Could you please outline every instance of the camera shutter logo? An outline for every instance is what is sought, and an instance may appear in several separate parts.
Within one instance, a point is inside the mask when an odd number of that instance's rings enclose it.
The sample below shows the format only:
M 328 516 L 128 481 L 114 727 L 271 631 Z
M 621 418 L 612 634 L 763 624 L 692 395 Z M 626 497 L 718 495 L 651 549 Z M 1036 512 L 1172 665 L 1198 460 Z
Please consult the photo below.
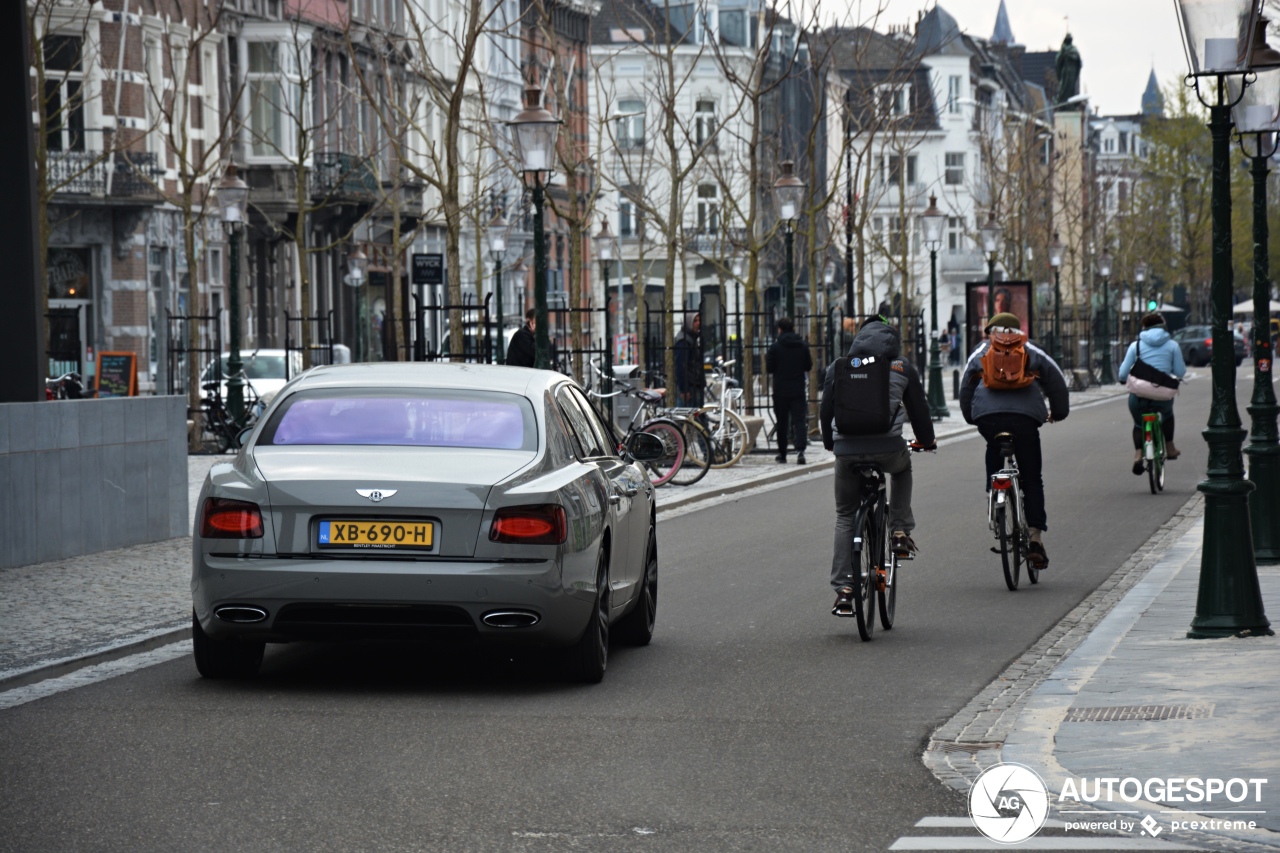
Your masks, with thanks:
M 1026 840 L 1034 835 L 1043 827 L 1049 813 L 1049 795 L 1043 780 L 1030 768 L 1017 764 L 1001 763 L 987 769 L 974 782 L 969 795 L 969 812 L 975 827 L 985 836 L 995 842 L 1013 844 Z

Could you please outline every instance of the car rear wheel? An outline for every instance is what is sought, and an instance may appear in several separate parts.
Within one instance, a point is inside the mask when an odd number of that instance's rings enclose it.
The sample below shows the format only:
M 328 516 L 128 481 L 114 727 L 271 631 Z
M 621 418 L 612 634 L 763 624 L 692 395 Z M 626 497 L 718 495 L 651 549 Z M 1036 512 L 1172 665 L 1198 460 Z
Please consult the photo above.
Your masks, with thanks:
M 596 594 L 591 615 L 582 635 L 576 643 L 567 650 L 565 665 L 566 674 L 570 679 L 587 683 L 600 683 L 607 667 L 609 639 L 610 590 L 607 553 L 602 549 L 599 555 L 596 582 Z
M 195 663 L 202 677 L 212 679 L 239 679 L 253 677 L 258 672 L 264 655 L 265 643 L 212 639 L 204 632 L 193 611 L 192 636 Z
M 656 535 L 651 528 L 646 551 L 645 572 L 635 605 L 629 613 L 621 619 L 616 627 L 616 635 L 620 641 L 628 645 L 643 646 L 650 643 L 656 623 L 656 612 L 658 589 L 658 565 Z

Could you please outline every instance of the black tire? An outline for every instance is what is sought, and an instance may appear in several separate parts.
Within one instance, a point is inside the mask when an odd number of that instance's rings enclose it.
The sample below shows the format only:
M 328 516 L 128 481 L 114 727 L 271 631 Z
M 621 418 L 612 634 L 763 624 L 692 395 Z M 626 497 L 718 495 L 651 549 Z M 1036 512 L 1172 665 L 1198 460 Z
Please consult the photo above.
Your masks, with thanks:
M 1019 560 L 1017 542 L 1017 538 L 1006 506 L 1000 506 L 995 509 L 996 517 L 996 525 L 999 542 L 1003 571 L 1007 587 L 1011 591 L 1017 591 L 1019 582 Z
M 878 601 L 881 626 L 886 630 L 892 630 L 894 623 L 894 618 L 896 607 L 896 591 L 898 583 L 898 558 L 890 548 L 885 580 L 885 588 L 878 591 Z
M 1151 494 L 1157 494 L 1163 490 L 1165 482 L 1164 461 L 1163 454 L 1157 453 L 1153 459 L 1147 460 L 1146 465 L 1148 474 L 1150 490 Z
M 678 471 L 683 461 L 685 450 L 683 436 L 677 424 L 667 419 L 649 421 L 640 431 L 657 436 L 663 443 L 665 450 L 664 455 L 658 459 L 644 463 L 651 476 L 651 481 L 654 486 L 661 486 L 669 482 Z
M 250 678 L 257 674 L 264 656 L 265 643 L 229 640 L 218 640 L 209 637 L 203 630 L 193 610 L 192 636 L 195 664 L 201 676 L 210 679 L 241 679 Z
M 614 630 L 614 636 L 625 645 L 644 646 L 650 643 L 655 627 L 658 590 L 658 564 L 656 534 L 651 527 L 649 534 L 646 554 L 645 573 L 637 593 L 637 600 L 630 612 L 619 621 Z
M 711 441 L 704 427 L 690 417 L 679 421 L 682 436 L 685 443 L 685 452 L 680 467 L 669 481 L 676 485 L 687 486 L 695 484 L 705 477 L 714 462 Z
M 565 652 L 565 674 L 569 679 L 586 683 L 599 683 L 603 679 L 608 662 L 610 596 L 608 562 L 608 556 L 602 549 L 598 559 L 596 583 L 597 589 L 590 617 L 579 640 Z
M 871 641 L 874 637 L 877 576 L 875 569 L 884 561 L 876 558 L 878 553 L 882 555 L 884 548 L 880 527 L 877 518 L 879 511 L 865 514 L 862 526 L 862 544 L 860 548 L 855 549 L 855 566 L 859 574 L 855 581 L 855 590 L 854 599 L 856 620 L 859 634 L 863 641 Z

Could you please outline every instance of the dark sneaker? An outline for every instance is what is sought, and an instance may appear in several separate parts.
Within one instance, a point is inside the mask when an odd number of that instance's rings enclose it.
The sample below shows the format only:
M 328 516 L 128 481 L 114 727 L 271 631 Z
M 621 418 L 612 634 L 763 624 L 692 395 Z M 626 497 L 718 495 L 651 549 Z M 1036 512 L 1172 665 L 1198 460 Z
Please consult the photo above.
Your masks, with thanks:
M 854 588 L 846 586 L 836 590 L 837 595 L 835 603 L 832 608 L 831 614 L 842 617 L 850 617 L 854 615 L 854 605 L 853 600 Z
M 806 459 L 804 453 L 800 452 L 797 456 L 796 461 L 797 464 L 802 465 L 806 464 Z
M 1046 569 L 1049 563 L 1046 551 L 1042 543 L 1037 541 L 1032 540 L 1028 544 L 1027 562 L 1030 567 L 1038 570 L 1042 570 Z
M 785 454 L 779 454 L 775 456 L 775 462 L 781 463 L 785 463 L 786 459 Z
M 1145 462 L 1141 459 L 1133 461 L 1132 471 L 1134 475 L 1142 475 L 1145 471 Z
M 894 531 L 891 541 L 891 546 L 895 555 L 901 557 L 908 557 L 917 552 L 917 548 L 915 544 L 908 534 L 902 531 Z

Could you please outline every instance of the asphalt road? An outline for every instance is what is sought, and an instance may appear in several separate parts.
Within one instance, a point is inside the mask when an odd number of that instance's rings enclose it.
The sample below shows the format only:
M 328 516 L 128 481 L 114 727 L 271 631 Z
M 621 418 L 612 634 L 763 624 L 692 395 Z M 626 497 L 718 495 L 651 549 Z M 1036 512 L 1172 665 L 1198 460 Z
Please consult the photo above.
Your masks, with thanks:
M 1170 464 L 1167 492 L 1155 497 L 1130 471 L 1129 418 L 1122 398 L 1084 409 L 1043 431 L 1050 522 L 1046 542 L 1053 563 L 1038 586 L 1007 592 L 986 528 L 980 440 L 958 441 L 916 461 L 915 509 L 920 557 L 903 571 L 896 628 L 862 644 L 853 621 L 830 616 L 831 476 L 823 477 L 667 519 L 660 524 L 661 581 L 658 631 L 650 648 L 616 650 L 603 685 L 588 687 L 556 682 L 520 660 L 432 655 L 407 644 L 272 647 L 259 679 L 246 683 L 203 682 L 185 658 L 0 712 L 0 850 L 440 850 L 883 851 L 923 816 L 966 815 L 964 800 L 935 781 L 919 759 L 929 735 L 1129 557 L 1193 492 L 1208 455 L 1200 435 L 1210 397 L 1206 371 L 1179 400 L 1181 460 Z

